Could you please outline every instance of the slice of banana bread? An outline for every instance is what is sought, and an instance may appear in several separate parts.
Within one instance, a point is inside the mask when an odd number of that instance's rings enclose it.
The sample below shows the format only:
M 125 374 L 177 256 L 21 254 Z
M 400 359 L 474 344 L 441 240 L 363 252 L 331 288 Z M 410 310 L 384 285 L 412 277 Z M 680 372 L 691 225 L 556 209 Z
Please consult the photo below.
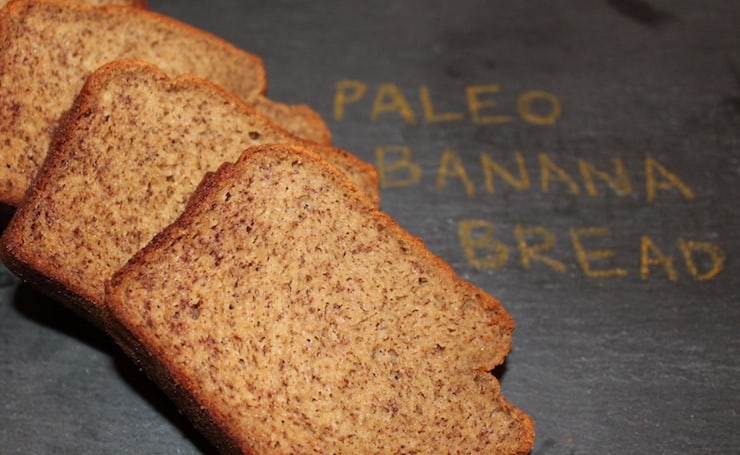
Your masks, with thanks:
M 374 202 L 378 202 L 377 175 L 372 166 L 337 148 L 306 142 L 278 128 L 245 103 L 220 87 L 193 76 L 182 76 L 172 80 L 151 64 L 138 61 L 119 60 L 105 65 L 91 75 L 76 101 L 33 185 L 0 240 L 0 256 L 11 271 L 78 310 L 94 322 L 99 322 L 105 281 L 159 231 L 176 218 L 183 209 L 190 195 L 206 173 L 215 170 L 222 162 L 236 160 L 245 148 L 262 143 L 304 143 L 350 175 L 367 193 Z
M 115 6 L 98 7 L 59 0 L 12 0 L 0 12 L 0 202 L 13 206 L 18 204 L 46 154 L 55 129 L 61 117 L 71 106 L 86 77 L 100 66 L 118 58 L 135 58 L 152 62 L 170 75 L 193 74 L 218 84 L 243 99 L 269 105 L 269 101 L 261 102 L 266 88 L 266 78 L 261 59 L 232 45 L 213 35 L 169 17 L 137 7 Z M 291 130 L 294 126 L 291 119 L 295 114 L 299 133 L 308 124 L 318 129 L 317 137 L 328 137 L 327 129 L 316 113 L 306 116 L 306 108 L 287 109 L 290 118 L 281 120 L 283 129 Z
M 490 372 L 509 352 L 514 323 L 496 299 L 458 277 L 450 266 L 380 211 L 344 177 L 313 153 L 289 146 L 267 145 L 249 148 L 236 163 L 224 165 L 198 188 L 185 212 L 141 251 L 108 283 L 106 326 L 113 337 L 222 449 L 252 453 L 527 453 L 533 445 L 533 422 L 501 395 L 499 384 Z

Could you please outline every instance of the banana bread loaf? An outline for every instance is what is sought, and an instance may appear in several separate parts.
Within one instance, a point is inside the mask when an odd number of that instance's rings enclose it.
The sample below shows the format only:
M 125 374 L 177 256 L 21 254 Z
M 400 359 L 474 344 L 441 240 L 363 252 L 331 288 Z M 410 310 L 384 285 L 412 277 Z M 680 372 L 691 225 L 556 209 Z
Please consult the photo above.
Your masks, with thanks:
M 252 145 L 266 143 L 303 143 L 343 170 L 378 203 L 377 174 L 372 166 L 337 148 L 303 141 L 273 125 L 250 106 L 220 87 L 193 76 L 182 76 L 172 80 L 151 64 L 138 61 L 119 60 L 105 65 L 90 76 L 68 116 L 37 178 L 0 239 L 0 256 L 11 271 L 80 312 L 95 323 L 99 323 L 104 291 L 104 282 L 159 231 L 176 218 L 183 209 L 190 195 L 206 173 L 215 170 L 222 162 L 236 160 L 244 149 Z
M 264 98 L 266 78 L 261 59 L 230 44 L 211 34 L 166 16 L 137 7 L 115 6 L 98 7 L 59 0 L 11 0 L 0 12 L 0 202 L 13 206 L 18 204 L 46 155 L 52 137 L 61 117 L 71 106 L 86 77 L 100 66 L 118 58 L 135 58 L 151 62 L 170 75 L 193 74 L 218 84 L 246 101 L 253 101 L 262 106 L 266 114 L 276 110 L 281 112 L 281 127 L 303 134 L 316 127 L 313 137 L 325 140 L 329 137 L 328 129 L 319 116 L 307 107 L 289 107 Z
M 199 187 L 185 212 L 141 251 L 108 283 L 106 326 L 115 339 L 224 451 L 247 453 L 479 453 L 520 454 L 529 452 L 534 442 L 532 419 L 501 396 L 499 384 L 490 372 L 509 352 L 514 323 L 498 301 L 457 276 L 452 268 L 380 211 L 343 176 L 316 155 L 293 146 L 265 145 L 248 149 L 235 164 L 225 164 Z

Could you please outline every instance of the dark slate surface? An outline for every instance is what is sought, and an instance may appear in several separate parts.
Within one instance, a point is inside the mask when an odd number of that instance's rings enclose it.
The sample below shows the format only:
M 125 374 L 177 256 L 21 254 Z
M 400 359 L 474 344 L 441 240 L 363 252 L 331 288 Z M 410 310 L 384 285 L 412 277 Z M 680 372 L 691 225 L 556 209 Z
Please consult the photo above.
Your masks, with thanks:
M 208 30 L 264 58 L 273 99 L 314 106 L 328 121 L 337 144 L 380 166 L 383 208 L 469 280 L 498 297 L 518 322 L 513 348 L 500 377 L 507 397 L 536 418 L 536 454 L 651 453 L 735 453 L 740 445 L 740 342 L 738 177 L 740 173 L 740 3 L 735 1 L 639 0 L 505 2 L 501 1 L 316 2 L 150 1 L 151 8 Z M 0 274 L 0 446 L 2 453 L 211 453 L 211 449 L 167 401 L 103 334 L 2 270 Z

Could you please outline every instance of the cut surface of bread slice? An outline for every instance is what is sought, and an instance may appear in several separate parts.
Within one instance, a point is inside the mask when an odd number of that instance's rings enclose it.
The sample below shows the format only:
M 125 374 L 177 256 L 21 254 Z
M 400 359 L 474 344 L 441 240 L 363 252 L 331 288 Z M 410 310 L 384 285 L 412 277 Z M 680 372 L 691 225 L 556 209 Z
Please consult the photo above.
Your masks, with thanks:
M 169 17 L 140 8 L 121 6 L 97 7 L 58 0 L 13 0 L 0 10 L 0 151 L 0 202 L 13 206 L 18 204 L 46 155 L 53 134 L 62 116 L 71 106 L 86 77 L 100 66 L 120 58 L 135 58 L 151 62 L 170 75 L 193 74 L 220 85 L 244 100 L 261 99 L 266 89 L 266 78 L 261 59 L 232 45 L 213 35 Z M 325 128 L 315 117 L 305 116 L 305 109 L 287 110 L 300 116 L 296 121 L 300 128 L 308 124 Z M 289 129 L 295 126 L 288 120 L 282 127 Z
M 176 218 L 205 174 L 216 169 L 222 162 L 236 160 L 244 149 L 252 145 L 266 143 L 304 143 L 343 170 L 368 192 L 368 196 L 377 204 L 377 176 L 373 167 L 345 151 L 304 141 L 282 130 L 257 113 L 252 107 L 218 86 L 192 76 L 168 77 L 151 64 L 139 61 L 119 60 L 105 65 L 91 75 L 80 93 L 24 202 L 17 210 L 0 241 L 0 254 L 11 271 L 71 306 L 93 321 L 99 323 L 104 291 L 104 282 L 159 231 Z
M 224 165 L 198 188 L 185 212 L 141 251 L 108 283 L 108 331 L 216 442 L 245 453 L 528 453 L 534 439 L 532 419 L 505 399 L 490 370 L 508 354 L 514 322 L 496 299 L 458 277 L 450 266 L 371 204 L 346 178 L 314 154 L 289 146 L 266 145 L 248 149 L 236 163 Z

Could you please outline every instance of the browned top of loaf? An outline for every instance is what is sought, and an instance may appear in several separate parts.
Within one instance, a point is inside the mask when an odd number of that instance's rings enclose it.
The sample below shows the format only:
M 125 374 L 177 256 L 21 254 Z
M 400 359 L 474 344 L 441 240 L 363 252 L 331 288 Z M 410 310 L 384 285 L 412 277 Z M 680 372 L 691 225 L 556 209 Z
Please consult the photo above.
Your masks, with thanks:
M 243 99 L 248 99 L 264 92 L 266 88 L 265 72 L 260 59 L 210 34 L 163 15 L 139 8 L 120 6 L 97 7 L 51 0 L 43 1 L 13 0 L 0 11 L 0 149 L 0 202 L 17 205 L 46 154 L 52 134 L 62 114 L 69 108 L 87 76 L 101 65 L 117 58 L 137 58 L 152 62 L 171 75 L 191 73 L 217 83 Z
M 16 213 L 2 238 L 2 253 L 10 269 L 53 294 L 61 294 L 63 300 L 70 299 L 94 321 L 98 320 L 104 292 L 104 281 L 182 211 L 189 197 L 204 175 L 225 161 L 234 160 L 249 146 L 268 142 L 297 143 L 302 141 L 277 127 L 255 112 L 253 108 L 219 87 L 189 75 L 171 79 L 150 64 L 136 61 L 115 61 L 99 69 L 88 79 L 57 140 L 26 199 Z M 377 184 L 373 167 L 340 149 L 304 142 L 350 175 L 377 201 Z
M 497 300 L 457 276 L 449 266 L 367 201 L 347 180 L 314 155 L 293 147 L 261 146 L 248 150 L 236 164 L 226 165 L 200 186 L 186 212 L 131 260 L 111 281 L 108 294 L 109 330 L 167 391 L 181 403 L 183 392 L 195 400 L 185 409 L 203 409 L 233 443 L 246 453 L 527 453 L 533 444 L 532 420 L 501 396 L 497 380 L 488 372 L 508 354 L 513 322 Z

